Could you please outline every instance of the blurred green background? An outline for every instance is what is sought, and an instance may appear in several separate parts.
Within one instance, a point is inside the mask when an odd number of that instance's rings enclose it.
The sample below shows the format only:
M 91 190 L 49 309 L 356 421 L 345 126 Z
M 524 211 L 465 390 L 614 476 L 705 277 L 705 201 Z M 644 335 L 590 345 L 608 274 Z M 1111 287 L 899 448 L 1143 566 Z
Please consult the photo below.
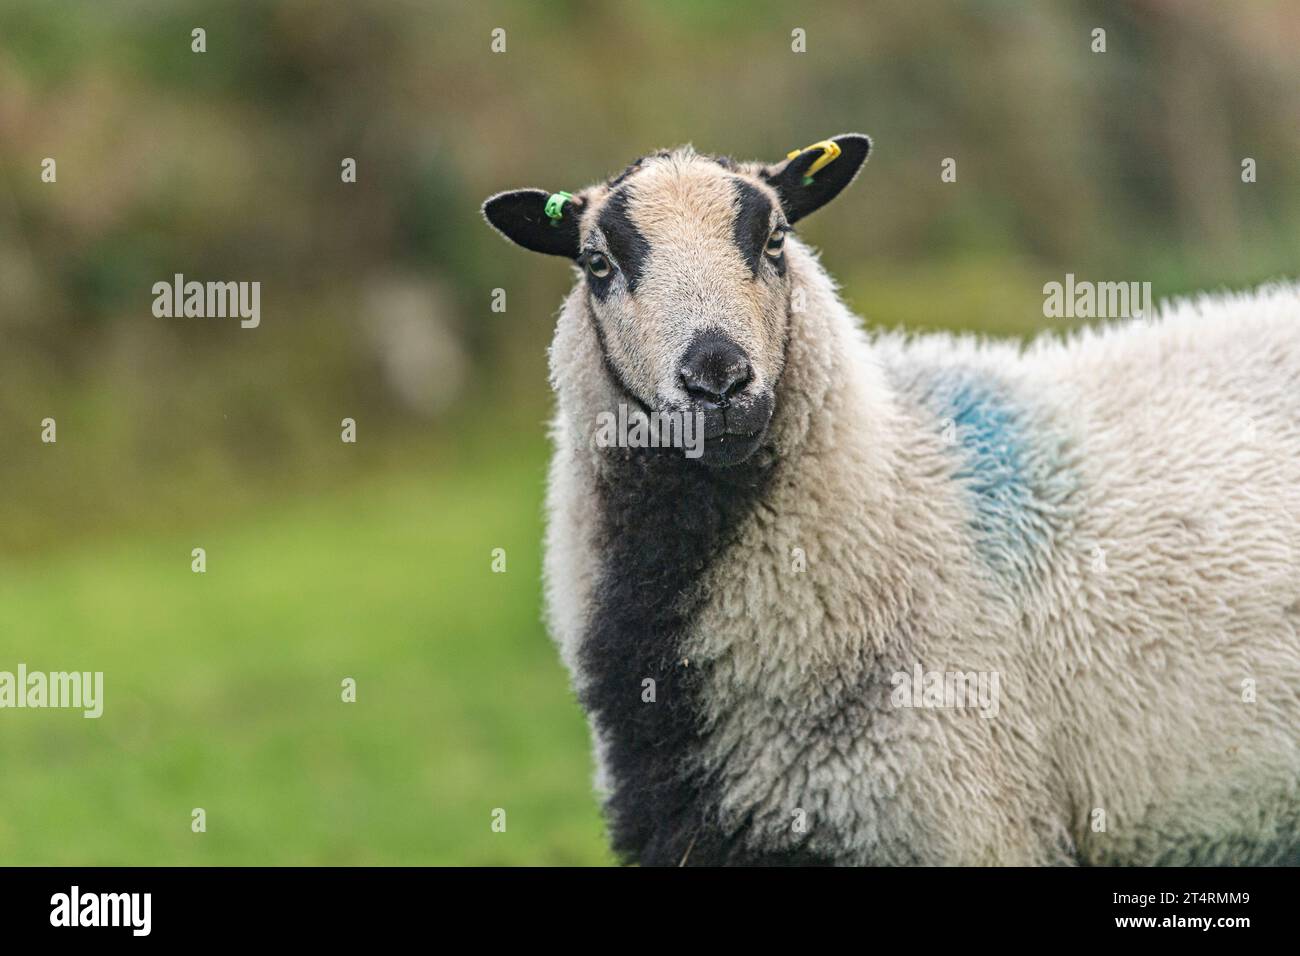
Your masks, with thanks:
M 1300 20 L 1296 3 L 767 2 L 189 2 L 0 0 L 0 669 L 104 670 L 105 715 L 95 722 L 74 711 L 0 711 L 0 864 L 553 864 L 610 863 L 593 794 L 586 727 L 541 624 L 540 540 L 549 402 L 544 353 L 570 273 L 563 263 L 508 247 L 479 220 L 480 200 L 508 187 L 574 188 L 615 172 L 641 153 L 691 140 L 700 150 L 768 160 L 839 131 L 869 132 L 877 148 L 856 186 L 801 228 L 868 324 L 1026 335 L 1044 327 L 1042 284 L 1064 277 L 1152 282 L 1157 295 L 1252 283 L 1297 272 L 1300 211 Z M 261 328 L 243 331 L 236 320 L 153 317 L 151 286 L 180 272 L 190 279 L 262 282 Z M 340 442 L 341 418 L 357 419 L 358 443 Z M 207 548 L 207 573 L 191 573 L 191 548 Z M 357 703 L 340 702 L 342 678 L 358 680 Z M 57 419 L 57 444 L 39 441 L 43 418 Z M 356 158 L 357 183 L 340 182 L 342 158 Z M 957 183 L 939 181 L 944 157 L 957 159 Z M 207 810 L 207 833 L 190 832 L 193 807 Z M 1258 183 L 1240 181 L 1245 156 L 1258 161 Z M 207 53 L 190 52 L 192 28 L 206 29 Z M 40 181 L 43 158 L 57 159 L 57 183 Z M 1093 27 L 1105 28 L 1107 53 L 1091 53 Z M 492 549 L 506 549 L 507 573 L 492 573 Z M 806 30 L 807 53 L 791 52 L 792 29 Z M 494 288 L 507 290 L 507 312 L 490 310 Z M 493 809 L 507 810 L 506 833 L 491 831 Z M 489 50 L 496 27 L 506 29 L 506 53 Z

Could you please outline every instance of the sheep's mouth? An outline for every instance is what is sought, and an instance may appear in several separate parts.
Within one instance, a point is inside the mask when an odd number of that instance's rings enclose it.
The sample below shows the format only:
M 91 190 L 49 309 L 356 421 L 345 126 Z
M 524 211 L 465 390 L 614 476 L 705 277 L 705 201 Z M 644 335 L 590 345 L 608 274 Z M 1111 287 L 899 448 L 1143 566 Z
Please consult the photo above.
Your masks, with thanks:
M 761 445 L 768 429 L 764 428 L 759 431 L 745 434 L 725 432 L 714 437 L 705 439 L 700 462 L 709 467 L 727 467 L 743 463 L 750 458 Z
M 705 409 L 702 454 L 698 457 L 701 463 L 710 467 L 726 467 L 747 461 L 762 444 L 768 432 L 774 408 L 774 401 L 770 392 L 763 392 L 744 405 Z

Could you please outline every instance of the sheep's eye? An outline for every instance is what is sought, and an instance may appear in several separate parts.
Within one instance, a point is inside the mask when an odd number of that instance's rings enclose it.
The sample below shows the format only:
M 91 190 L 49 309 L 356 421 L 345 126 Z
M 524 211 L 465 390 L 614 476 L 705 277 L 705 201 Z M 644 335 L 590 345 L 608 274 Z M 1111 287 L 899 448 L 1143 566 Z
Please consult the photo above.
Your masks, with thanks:
M 612 272 L 612 265 L 608 259 L 604 254 L 597 252 L 592 252 L 587 257 L 587 268 L 592 275 L 597 278 L 605 278 Z
M 781 227 L 772 232 L 766 242 L 764 249 L 765 253 L 773 258 L 778 257 L 782 254 L 785 238 L 785 232 Z

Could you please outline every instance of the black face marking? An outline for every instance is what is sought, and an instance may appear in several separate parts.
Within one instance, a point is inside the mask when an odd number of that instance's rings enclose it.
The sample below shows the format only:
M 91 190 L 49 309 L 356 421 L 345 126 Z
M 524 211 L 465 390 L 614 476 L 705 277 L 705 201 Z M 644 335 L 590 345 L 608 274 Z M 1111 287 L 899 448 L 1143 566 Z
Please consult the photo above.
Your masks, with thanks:
M 607 181 L 607 185 L 612 189 L 617 187 L 622 184 L 625 180 L 642 167 L 646 157 L 639 157 L 633 161 L 620 173 Z
M 761 853 L 748 849 L 750 824 L 728 833 L 719 826 L 720 784 L 692 761 L 705 739 L 701 702 L 708 680 L 708 662 L 682 659 L 687 628 L 703 601 L 695 585 L 725 550 L 771 479 L 771 466 L 748 463 L 715 472 L 685 460 L 678 449 L 613 449 L 608 470 L 598 485 L 599 550 L 605 557 L 593 597 L 593 613 L 580 653 L 588 679 L 581 702 L 593 716 L 606 743 L 605 758 L 613 786 L 605 811 L 614 851 L 624 860 L 644 865 L 803 864 L 831 862 L 799 849 Z M 655 680 L 655 703 L 643 701 L 644 679 Z
M 650 246 L 631 218 L 629 210 L 630 188 L 625 186 L 615 191 L 600 212 L 597 225 L 605 236 L 610 252 L 624 273 L 629 292 L 635 292 L 642 274 L 645 261 L 650 251 Z
M 733 177 L 732 184 L 737 196 L 736 211 L 733 227 L 735 242 L 753 275 L 757 276 L 764 256 L 763 248 L 770 233 L 772 205 L 768 198 L 758 188 L 742 179 Z

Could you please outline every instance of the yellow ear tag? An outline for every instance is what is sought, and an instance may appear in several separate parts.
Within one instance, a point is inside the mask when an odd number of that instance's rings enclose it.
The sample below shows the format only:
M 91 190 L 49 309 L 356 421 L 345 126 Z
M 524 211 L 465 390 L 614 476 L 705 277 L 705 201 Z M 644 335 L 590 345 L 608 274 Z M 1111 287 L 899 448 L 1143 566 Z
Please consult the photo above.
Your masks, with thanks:
M 822 150 L 822 154 L 807 170 L 803 179 L 803 185 L 811 184 L 814 175 L 831 162 L 838 158 L 841 154 L 841 147 L 832 140 L 823 140 L 799 150 L 794 150 L 787 154 L 787 159 L 792 159 L 806 152 L 816 149 Z

